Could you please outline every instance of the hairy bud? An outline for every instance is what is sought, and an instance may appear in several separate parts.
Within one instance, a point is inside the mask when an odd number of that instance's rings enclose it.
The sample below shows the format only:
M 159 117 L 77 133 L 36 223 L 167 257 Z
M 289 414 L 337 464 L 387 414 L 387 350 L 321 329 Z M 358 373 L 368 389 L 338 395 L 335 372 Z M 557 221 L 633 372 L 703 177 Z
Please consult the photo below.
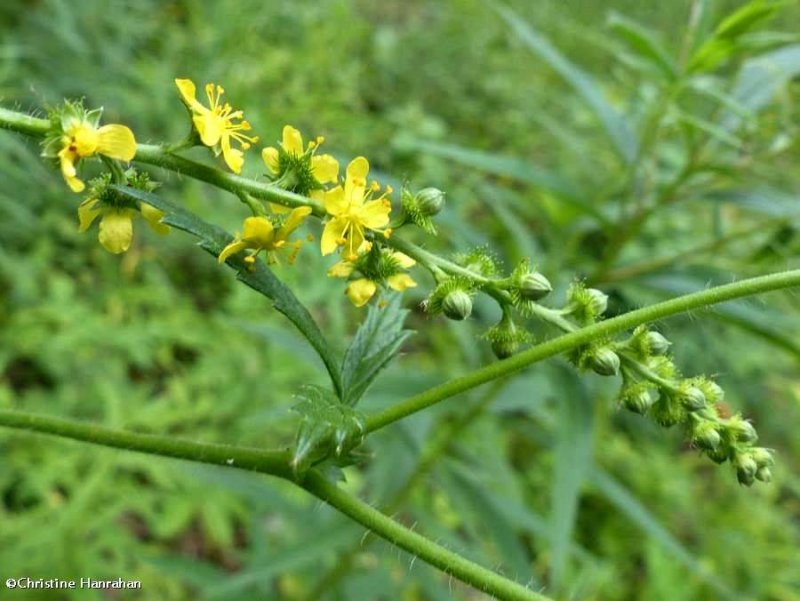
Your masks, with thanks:
M 447 317 L 454 320 L 463 320 L 470 316 L 472 309 L 472 301 L 469 294 L 462 290 L 456 289 L 448 293 L 444 298 L 442 302 L 442 310 Z

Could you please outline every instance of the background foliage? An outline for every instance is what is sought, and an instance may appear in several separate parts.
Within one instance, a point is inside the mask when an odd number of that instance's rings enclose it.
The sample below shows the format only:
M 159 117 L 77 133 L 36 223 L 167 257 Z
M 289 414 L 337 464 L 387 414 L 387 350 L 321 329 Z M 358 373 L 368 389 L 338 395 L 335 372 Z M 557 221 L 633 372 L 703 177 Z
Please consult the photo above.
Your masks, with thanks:
M 438 242 L 443 250 L 489 244 L 508 267 L 528 255 L 554 283 L 558 300 L 575 275 L 612 294 L 612 314 L 703 286 L 798 265 L 798 86 L 800 48 L 791 37 L 800 9 L 786 7 L 770 28 L 727 49 L 725 61 L 699 67 L 691 90 L 676 94 L 667 60 L 632 37 L 629 18 L 650 29 L 668 57 L 680 57 L 691 7 L 706 7 L 696 33 L 701 41 L 738 2 L 613 3 L 599 2 L 513 2 L 507 18 L 476 0 L 373 2 L 30 1 L 10 1 L 0 8 L 0 101 L 27 110 L 84 95 L 89 106 L 105 105 L 107 122 L 126 122 L 143 142 L 179 139 L 188 125 L 172 84 L 174 76 L 221 82 L 267 144 L 278 138 L 284 122 L 323 136 L 341 161 L 364 153 L 386 181 L 438 186 L 449 193 Z M 800 599 L 800 467 L 797 297 L 776 295 L 670 320 L 664 329 L 685 372 L 718 374 L 729 404 L 754 419 L 764 444 L 779 452 L 773 484 L 747 489 L 681 444 L 682 436 L 615 409 L 616 384 L 593 375 L 578 378 L 563 360 L 551 361 L 388 428 L 369 439 L 370 461 L 347 471 L 349 488 L 445 545 L 560 598 L 647 599 Z M 0 405 L 188 438 L 272 447 L 289 443 L 298 419 L 288 411 L 301 384 L 326 382 L 322 366 L 282 317 L 179 232 L 163 240 L 138 227 L 134 249 L 120 258 L 104 252 L 92 234 L 77 234 L 76 201 L 30 140 L 3 133 L 0 149 Z M 280 482 L 234 471 L 201 467 L 4 431 L 0 437 L 0 576 L 141 578 L 143 599 L 395 599 L 480 598 Z M 377 409 L 493 359 L 487 345 L 474 339 L 498 318 L 492 305 L 479 303 L 470 323 L 431 321 L 415 308 L 425 292 L 407 295 L 408 327 L 419 331 L 404 344 L 405 353 L 367 393 L 362 408 Z M 294 267 L 277 270 L 343 350 L 363 314 L 341 297 L 342 283 L 323 277 L 329 262 L 307 247 Z M 244 215 L 234 198 L 191 181 L 171 177 L 162 192 L 233 232 Z M 664 201 L 629 239 L 631 209 L 661 195 Z M 625 154 L 636 143 L 647 145 L 640 160 Z M 246 168 L 254 176 L 263 170 L 254 152 Z M 63 598 L 107 598 L 80 590 Z

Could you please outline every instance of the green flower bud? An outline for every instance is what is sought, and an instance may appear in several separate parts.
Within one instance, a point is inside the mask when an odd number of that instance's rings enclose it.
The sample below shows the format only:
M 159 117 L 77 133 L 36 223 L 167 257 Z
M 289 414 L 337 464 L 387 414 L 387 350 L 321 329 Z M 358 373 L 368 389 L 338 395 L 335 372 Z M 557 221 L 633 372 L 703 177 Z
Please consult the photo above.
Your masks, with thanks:
M 436 188 L 430 187 L 420 190 L 415 196 L 415 200 L 417 208 L 422 215 L 429 217 L 437 215 L 443 209 L 445 202 L 445 193 Z
M 680 401 L 687 410 L 692 411 L 696 411 L 705 407 L 706 405 L 706 398 L 702 391 L 697 386 L 682 386 L 680 390 Z
M 513 355 L 516 351 L 519 345 L 516 339 L 511 338 L 509 339 L 497 339 L 491 342 L 491 347 L 493 352 L 498 359 L 505 359 Z
M 759 468 L 772 466 L 774 463 L 773 453 L 768 449 L 760 447 L 751 448 L 750 454 L 754 461 L 755 461 Z
M 765 483 L 769 483 L 772 478 L 772 474 L 770 468 L 766 467 L 761 467 L 756 471 L 755 478 Z
M 755 479 L 756 474 L 759 468 L 753 458 L 748 454 L 742 454 L 737 457 L 735 464 L 737 469 L 737 477 L 739 482 L 744 485 L 749 486 L 753 484 Z
M 585 289 L 590 308 L 592 314 L 598 316 L 603 314 L 607 310 L 608 296 L 599 290 L 591 288 Z
M 652 355 L 664 355 L 668 350 L 671 345 L 671 342 L 658 332 L 651 331 L 646 334 L 646 345 Z
M 710 421 L 702 421 L 695 426 L 692 439 L 693 444 L 699 448 L 708 451 L 713 451 L 717 449 L 721 442 L 721 437 L 714 422 Z
M 724 390 L 713 381 L 704 379 L 697 384 L 697 387 L 702 391 L 705 396 L 708 403 L 714 405 L 720 402 L 724 399 Z
M 613 376 L 618 374 L 620 366 L 620 360 L 617 354 L 608 347 L 602 347 L 592 352 L 589 363 L 593 371 L 600 375 L 609 376 Z
M 463 320 L 470 316 L 472 309 L 472 302 L 469 294 L 462 290 L 456 289 L 448 293 L 444 298 L 442 302 L 442 310 L 447 317 L 454 320 Z
M 670 427 L 682 422 L 686 419 L 686 410 L 669 391 L 663 391 L 659 399 L 650 410 L 650 414 L 659 425 L 666 427 Z
M 713 461 L 718 464 L 721 464 L 725 462 L 729 459 L 729 449 L 723 445 L 714 449 L 706 450 L 706 455 Z
M 731 434 L 739 441 L 745 443 L 753 443 L 757 441 L 758 437 L 757 432 L 750 422 L 743 419 L 737 415 L 728 420 L 727 426 Z
M 530 272 L 523 277 L 519 283 L 519 292 L 521 297 L 526 300 L 536 301 L 548 295 L 552 290 L 552 285 L 546 277 L 537 272 Z
M 641 415 L 645 414 L 653 403 L 654 399 L 650 391 L 645 387 L 634 386 L 624 391 L 621 396 L 621 404 L 627 409 L 633 412 Z

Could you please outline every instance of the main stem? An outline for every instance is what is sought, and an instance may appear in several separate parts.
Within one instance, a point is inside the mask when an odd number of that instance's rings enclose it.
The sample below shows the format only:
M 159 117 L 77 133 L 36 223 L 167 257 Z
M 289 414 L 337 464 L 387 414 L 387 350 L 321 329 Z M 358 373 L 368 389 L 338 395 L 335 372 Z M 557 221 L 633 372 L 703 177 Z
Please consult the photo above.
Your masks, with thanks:
M 791 287 L 800 286 L 800 269 L 747 279 L 697 292 L 639 309 L 592 325 L 558 337 L 538 345 L 502 361 L 490 364 L 473 372 L 430 389 L 369 417 L 366 421 L 366 432 L 372 432 L 460 393 L 501 377 L 514 373 L 532 364 L 571 350 L 594 340 L 599 339 L 677 314 L 743 297 Z M 559 317 L 549 309 L 542 308 L 542 315 L 546 320 L 545 312 L 555 321 Z
M 514 601 L 549 601 L 549 599 L 515 582 L 505 578 L 435 543 L 397 522 L 328 481 L 319 472 L 311 471 L 302 479 L 296 480 L 290 465 L 290 455 L 284 451 L 272 451 L 245 447 L 197 442 L 169 437 L 123 431 L 51 417 L 8 410 L 0 410 L 0 426 L 37 432 L 109 447 L 221 466 L 226 466 L 276 476 L 294 483 L 384 539 L 471 586 L 503 600 Z

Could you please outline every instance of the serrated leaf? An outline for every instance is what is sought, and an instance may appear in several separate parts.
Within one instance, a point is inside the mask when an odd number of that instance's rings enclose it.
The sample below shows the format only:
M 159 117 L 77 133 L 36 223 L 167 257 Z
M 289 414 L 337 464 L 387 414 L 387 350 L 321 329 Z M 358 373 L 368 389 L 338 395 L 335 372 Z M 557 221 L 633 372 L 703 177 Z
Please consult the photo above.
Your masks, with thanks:
M 344 404 L 330 391 L 314 386 L 305 386 L 298 395 L 300 401 L 293 409 L 303 417 L 298 430 L 293 450 L 291 463 L 296 474 L 302 474 L 311 467 L 331 457 L 345 463 L 352 463 L 351 451 L 361 444 L 365 430 L 365 418 L 351 407 Z
M 400 295 L 395 295 L 383 309 L 373 304 L 369 308 L 367 317 L 361 324 L 345 355 L 341 369 L 343 390 L 342 402 L 353 407 L 363 395 L 382 369 L 396 356 L 402 344 L 413 332 L 402 329 L 405 319 L 409 311 L 401 308 Z
M 612 12 L 608 22 L 609 26 L 625 43 L 628 47 L 640 57 L 658 68 L 667 79 L 672 80 L 677 76 L 677 68 L 674 60 L 658 40 L 655 33 L 635 22 L 617 13 Z
M 607 101 L 603 92 L 594 79 L 564 56 L 541 34 L 509 8 L 498 4 L 494 7 L 511 29 L 527 48 L 548 63 L 583 99 L 599 119 L 620 155 L 629 163 L 633 161 L 638 151 L 638 142 L 629 124 L 617 110 Z
M 318 354 L 328 372 L 334 388 L 339 396 L 342 392 L 341 377 L 339 362 L 310 313 L 289 288 L 282 283 L 262 261 L 252 266 L 248 266 L 238 257 L 232 257 L 227 260 L 228 265 L 237 270 L 237 279 L 273 301 L 274 308 L 285 315 L 296 327 Z M 220 227 L 207 223 L 189 211 L 152 193 L 123 186 L 116 185 L 111 186 L 116 192 L 152 206 L 167 214 L 161 222 L 200 238 L 201 247 L 216 257 L 233 237 Z

